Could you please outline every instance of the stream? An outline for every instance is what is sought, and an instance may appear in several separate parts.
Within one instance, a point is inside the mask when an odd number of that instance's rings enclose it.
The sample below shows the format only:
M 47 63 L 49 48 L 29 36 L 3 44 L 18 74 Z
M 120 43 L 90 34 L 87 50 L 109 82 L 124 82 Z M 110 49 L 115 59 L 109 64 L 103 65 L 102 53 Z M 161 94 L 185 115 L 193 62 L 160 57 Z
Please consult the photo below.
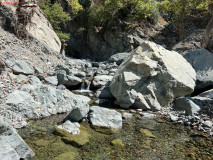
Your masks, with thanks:
M 62 138 L 53 134 L 55 126 L 63 120 L 64 114 L 52 116 L 38 120 L 31 120 L 25 128 L 18 130 L 19 133 L 26 142 L 37 155 L 31 159 L 34 160 L 105 160 L 180 160 L 213 160 L 213 138 L 191 129 L 190 127 L 172 123 L 159 117 L 158 118 L 150 119 L 144 118 L 137 114 L 134 114 L 134 118 L 129 121 L 123 121 L 123 126 L 119 133 L 111 135 L 108 135 L 97 132 L 91 128 L 89 123 L 87 120 L 80 123 L 83 128 L 91 135 L 90 141 L 81 148 L 77 148 L 69 144 L 65 144 L 61 139 Z M 112 146 L 111 141 L 116 139 L 122 140 L 123 146 L 116 145 Z

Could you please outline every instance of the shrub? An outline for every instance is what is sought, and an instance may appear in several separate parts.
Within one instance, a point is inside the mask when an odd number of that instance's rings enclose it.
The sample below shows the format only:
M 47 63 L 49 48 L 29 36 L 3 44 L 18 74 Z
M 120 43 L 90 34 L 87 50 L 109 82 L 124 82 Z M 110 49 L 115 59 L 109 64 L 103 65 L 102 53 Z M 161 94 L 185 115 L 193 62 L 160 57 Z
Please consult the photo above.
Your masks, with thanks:
M 160 15 L 157 8 L 157 4 L 155 0 L 105 0 L 104 4 L 97 4 L 92 7 L 89 14 L 89 25 L 103 26 L 108 25 L 112 22 L 117 19 L 120 19 L 128 21 L 137 21 L 143 19 L 148 18 L 155 22 L 159 20 Z

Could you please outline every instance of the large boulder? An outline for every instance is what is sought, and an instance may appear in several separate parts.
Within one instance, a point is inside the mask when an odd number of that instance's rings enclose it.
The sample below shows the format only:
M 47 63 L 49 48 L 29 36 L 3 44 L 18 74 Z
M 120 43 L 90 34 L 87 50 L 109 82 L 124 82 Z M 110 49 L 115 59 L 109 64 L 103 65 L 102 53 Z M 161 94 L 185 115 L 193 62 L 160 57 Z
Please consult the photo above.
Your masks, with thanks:
M 110 134 L 118 132 L 122 127 L 122 117 L 120 113 L 114 110 L 106 109 L 108 108 L 102 108 L 97 106 L 93 106 L 90 108 L 89 119 L 90 121 L 92 126 L 95 130 L 106 134 Z
M 79 97 L 68 90 L 60 90 L 48 85 L 40 86 L 34 85 L 36 86 L 28 85 L 23 85 L 22 89 L 9 94 L 8 98 L 6 102 L 10 107 L 9 109 L 15 112 L 20 114 L 24 117 L 28 119 L 44 117 L 46 117 L 54 114 L 61 113 L 71 112 L 73 110 L 80 110 L 81 116 L 84 116 L 88 113 L 84 112 L 81 112 L 85 107 L 88 112 L 89 110 L 89 106 L 86 101 L 80 97 Z M 77 117 L 81 119 L 83 118 L 81 117 Z
M 29 147 L 18 134 L 14 128 L 11 125 L 8 120 L 2 117 L 0 117 L 0 159 L 3 160 L 19 160 L 21 159 L 26 160 L 31 158 L 35 155 L 34 153 Z
M 196 80 L 196 85 L 195 89 L 200 89 L 205 88 L 209 86 L 213 86 L 213 53 L 212 53 L 207 50 L 203 48 L 189 52 L 185 55 L 184 56 L 186 59 L 192 66 L 196 72 L 197 82 Z
M 118 70 L 114 76 L 111 82 L 110 88 L 113 95 L 116 99 L 116 103 L 124 108 L 128 108 L 133 105 L 138 108 L 145 109 L 159 110 L 162 106 L 166 106 L 177 98 L 183 96 L 191 94 L 194 90 L 196 77 L 196 73 L 189 63 L 179 54 L 173 51 L 169 51 L 158 45 L 152 42 L 146 41 L 141 44 L 138 48 L 134 50 L 128 58 L 120 65 Z

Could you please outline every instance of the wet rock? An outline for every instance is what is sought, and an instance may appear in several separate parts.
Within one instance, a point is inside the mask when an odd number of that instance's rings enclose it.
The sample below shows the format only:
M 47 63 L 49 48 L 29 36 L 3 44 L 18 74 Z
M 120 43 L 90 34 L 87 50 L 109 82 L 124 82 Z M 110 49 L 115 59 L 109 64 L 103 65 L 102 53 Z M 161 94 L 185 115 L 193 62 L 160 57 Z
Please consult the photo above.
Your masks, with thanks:
M 70 70 L 69 67 L 63 64 L 61 65 L 57 65 L 55 69 L 57 71 L 59 71 L 64 70 L 68 76 L 70 74 Z
M 131 120 L 133 117 L 134 116 L 130 113 L 124 112 L 123 111 L 122 116 L 125 120 Z
M 19 74 L 30 75 L 34 74 L 34 70 L 29 66 L 29 64 L 22 60 L 17 60 L 16 59 L 15 64 L 12 69 L 15 74 Z
M 187 115 L 192 115 L 199 114 L 200 108 L 197 104 L 196 104 L 189 98 L 183 97 L 179 97 L 181 98 L 177 98 L 175 101 L 175 104 L 174 109 L 182 111 L 181 110 L 187 111 L 186 112 Z
M 72 86 L 77 85 L 83 81 L 79 78 L 74 76 L 66 76 L 63 82 L 64 85 L 67 86 Z
M 206 87 L 211 86 L 213 85 L 213 53 L 212 53 L 207 50 L 203 48 L 199 49 L 192 51 L 189 52 L 185 55 L 184 56 L 186 59 L 192 66 L 196 72 L 196 78 L 197 76 L 196 84 L 195 88 L 197 89 L 201 89 Z
M 73 74 L 71 75 L 73 75 L 77 77 L 86 77 L 86 73 L 81 71 L 72 69 L 72 70 L 69 71 Z
M 3 160 L 14 160 L 27 159 L 31 158 L 35 155 L 34 153 L 29 147 L 18 134 L 16 131 L 5 118 L 1 117 L 0 118 L 0 158 Z
M 168 106 L 172 102 L 178 97 L 190 94 L 194 91 L 195 82 L 196 78 L 196 74 L 194 70 L 188 62 L 180 55 L 176 52 L 167 50 L 160 46 L 152 42 L 147 41 L 142 43 L 140 47 L 133 51 L 129 57 L 120 65 L 118 70 L 112 80 L 110 86 L 111 92 L 116 99 L 116 103 L 124 108 L 128 108 L 133 105 L 138 108 L 144 109 L 158 110 L 162 107 Z M 177 61 L 173 61 L 174 58 Z
M 176 116 L 170 113 L 169 116 L 171 120 L 175 122 L 176 121 L 178 121 L 179 117 Z
M 64 124 L 58 125 L 59 130 L 60 129 L 63 129 L 72 134 L 72 135 L 77 134 L 81 133 L 80 132 L 80 128 L 79 130 L 80 126 L 80 124 L 76 122 L 74 123 L 72 123 L 72 122 L 68 120 L 63 123 Z
M 150 113 L 146 113 L 142 112 L 143 118 L 146 118 L 151 119 L 155 118 L 155 114 Z
M 45 82 L 49 84 L 55 85 L 55 87 L 58 83 L 58 81 L 57 76 L 53 76 L 45 78 Z
M 119 65 L 131 54 L 129 53 L 126 52 L 122 53 L 118 53 L 111 56 L 109 60 L 111 62 L 116 62 L 117 65 Z
M 113 77 L 111 76 L 105 75 L 101 75 L 99 76 L 95 76 L 92 82 L 92 85 L 97 88 L 100 88 L 104 86 L 109 82 L 111 81 Z
M 63 141 L 68 144 L 70 144 L 77 147 L 81 147 L 87 143 L 88 143 L 91 136 L 91 135 L 86 132 L 86 131 L 81 129 L 80 133 L 78 134 L 73 135 L 66 131 L 62 129 L 60 129 L 56 127 L 55 131 L 53 132 L 57 135 L 62 137 L 62 141 Z
M 102 108 L 97 106 L 93 106 L 90 108 L 89 119 L 90 121 L 92 126 L 96 131 L 101 132 L 105 134 L 112 134 L 118 132 L 122 127 L 122 117 L 120 113 L 114 110 L 106 109 L 108 108 Z

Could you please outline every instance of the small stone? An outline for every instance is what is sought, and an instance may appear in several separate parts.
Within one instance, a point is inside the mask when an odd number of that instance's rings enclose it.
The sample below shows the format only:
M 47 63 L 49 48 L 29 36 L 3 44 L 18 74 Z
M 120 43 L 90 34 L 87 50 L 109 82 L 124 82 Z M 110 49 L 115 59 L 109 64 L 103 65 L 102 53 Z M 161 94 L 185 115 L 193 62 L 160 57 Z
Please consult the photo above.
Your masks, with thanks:
M 130 113 L 124 112 L 122 115 L 122 116 L 125 120 L 129 120 L 133 118 L 133 115 Z
M 206 127 L 211 128 L 212 126 L 212 122 L 210 121 L 206 121 L 202 124 Z
M 136 113 L 136 111 L 132 109 L 131 108 L 130 113 Z
M 137 109 L 138 112 L 142 112 L 142 109 Z
M 171 120 L 174 121 L 178 121 L 179 118 L 176 116 L 170 113 L 169 115 Z

